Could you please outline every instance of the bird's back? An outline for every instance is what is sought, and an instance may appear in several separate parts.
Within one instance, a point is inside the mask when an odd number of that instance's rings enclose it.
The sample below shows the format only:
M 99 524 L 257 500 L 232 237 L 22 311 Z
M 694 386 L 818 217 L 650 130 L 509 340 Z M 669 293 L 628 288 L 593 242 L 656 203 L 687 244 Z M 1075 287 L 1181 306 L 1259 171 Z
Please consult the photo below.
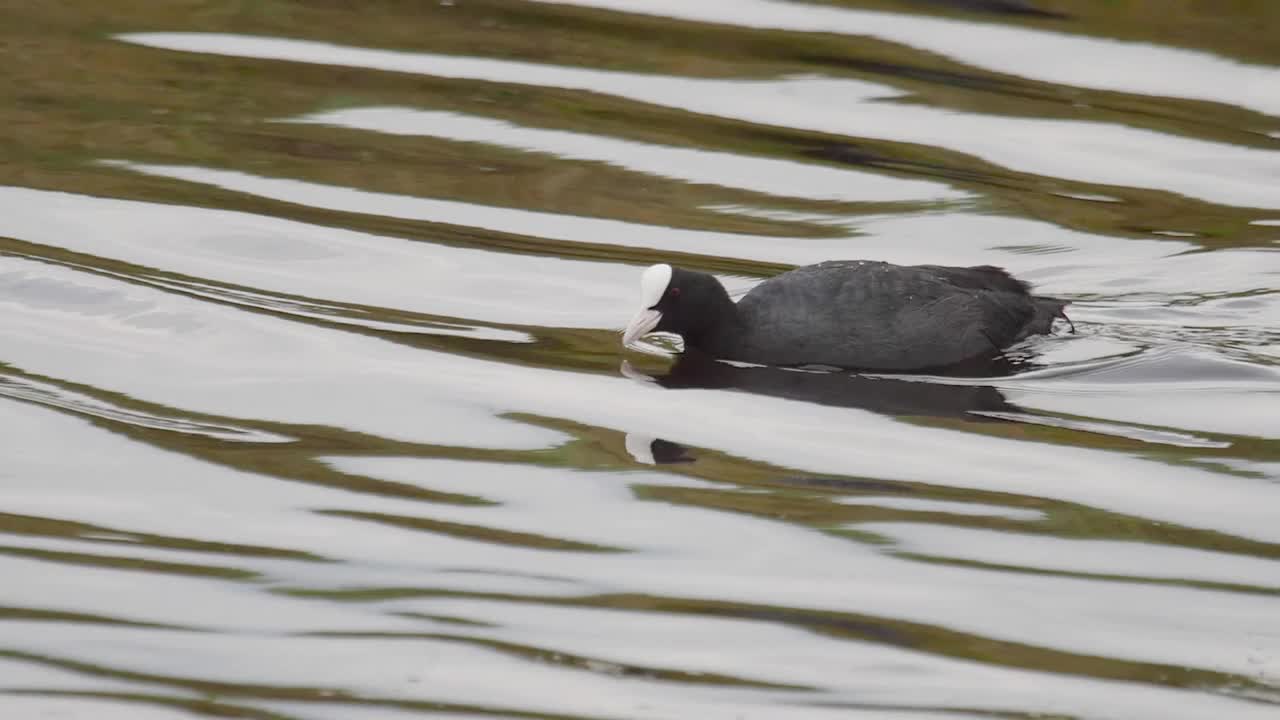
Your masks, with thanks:
M 854 368 L 903 371 L 945 367 L 996 353 L 1033 332 L 1045 332 L 1063 303 L 1032 297 L 1026 284 L 991 266 L 967 268 L 924 265 L 904 266 L 868 261 L 834 261 L 798 268 L 760 283 L 737 303 L 742 332 L 721 355 L 745 361 L 779 365 L 819 364 Z

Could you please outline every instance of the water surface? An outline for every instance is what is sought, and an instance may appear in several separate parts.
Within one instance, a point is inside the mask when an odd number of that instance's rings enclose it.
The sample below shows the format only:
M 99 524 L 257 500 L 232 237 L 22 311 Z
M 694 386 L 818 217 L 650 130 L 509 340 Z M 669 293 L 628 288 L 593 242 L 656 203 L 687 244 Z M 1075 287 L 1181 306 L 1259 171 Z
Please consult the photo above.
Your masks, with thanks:
M 435 3 L 63 2 L 8 9 L 0 44 L 14 81 L 0 88 L 7 140 L 0 176 L 0 612 L 0 714 L 6 717 L 346 719 L 380 718 L 1274 718 L 1280 704 L 1280 52 L 1280 5 L 1125 2 L 465 0 Z M 743 367 L 623 351 L 617 344 L 645 265 L 668 261 L 717 274 L 735 295 L 786 267 L 835 258 L 1001 266 L 1067 300 L 1079 332 L 1028 341 L 994 377 L 889 377 Z

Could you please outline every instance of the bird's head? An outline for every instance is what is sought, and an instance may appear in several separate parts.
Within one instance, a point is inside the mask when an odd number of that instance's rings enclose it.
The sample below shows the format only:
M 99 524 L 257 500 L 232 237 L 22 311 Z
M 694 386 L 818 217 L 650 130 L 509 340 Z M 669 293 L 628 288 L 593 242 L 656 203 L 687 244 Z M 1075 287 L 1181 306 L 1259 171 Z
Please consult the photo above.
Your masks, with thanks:
M 721 319 L 725 303 L 732 305 L 724 288 L 714 276 L 705 273 L 675 268 L 667 264 L 657 264 L 646 269 L 641 277 L 641 307 L 623 331 L 623 346 L 631 346 L 644 335 L 655 332 L 670 332 L 681 336 L 687 346 L 695 343 L 713 324 Z

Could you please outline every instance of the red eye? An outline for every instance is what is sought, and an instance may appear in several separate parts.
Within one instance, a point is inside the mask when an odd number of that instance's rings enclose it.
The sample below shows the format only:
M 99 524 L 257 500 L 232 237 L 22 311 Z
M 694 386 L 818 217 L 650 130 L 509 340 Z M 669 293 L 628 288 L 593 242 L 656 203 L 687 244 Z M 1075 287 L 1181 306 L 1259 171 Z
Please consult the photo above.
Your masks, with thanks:
M 681 291 L 679 287 L 673 287 L 668 290 L 668 295 L 671 297 L 678 297 Z

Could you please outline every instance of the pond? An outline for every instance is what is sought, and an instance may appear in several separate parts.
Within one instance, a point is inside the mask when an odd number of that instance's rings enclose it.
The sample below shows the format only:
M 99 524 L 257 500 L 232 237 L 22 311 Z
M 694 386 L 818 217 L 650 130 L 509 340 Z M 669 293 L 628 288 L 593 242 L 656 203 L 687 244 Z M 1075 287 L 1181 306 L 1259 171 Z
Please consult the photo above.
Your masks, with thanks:
M 0 191 L 0 712 L 6 717 L 338 719 L 407 718 L 733 719 L 916 718 L 1276 718 L 1280 704 L 1280 43 L 1280 3 L 1177 0 L 438 0 L 52 1 L 0 10 L 4 139 Z M 1043 293 L 1067 299 L 1077 332 L 1034 338 L 1010 350 L 1008 372 L 982 378 L 816 372 L 702 362 L 622 349 L 618 334 L 636 307 L 642 269 L 661 261 L 716 274 L 735 295 L 788 268 L 830 259 L 1005 267 Z

